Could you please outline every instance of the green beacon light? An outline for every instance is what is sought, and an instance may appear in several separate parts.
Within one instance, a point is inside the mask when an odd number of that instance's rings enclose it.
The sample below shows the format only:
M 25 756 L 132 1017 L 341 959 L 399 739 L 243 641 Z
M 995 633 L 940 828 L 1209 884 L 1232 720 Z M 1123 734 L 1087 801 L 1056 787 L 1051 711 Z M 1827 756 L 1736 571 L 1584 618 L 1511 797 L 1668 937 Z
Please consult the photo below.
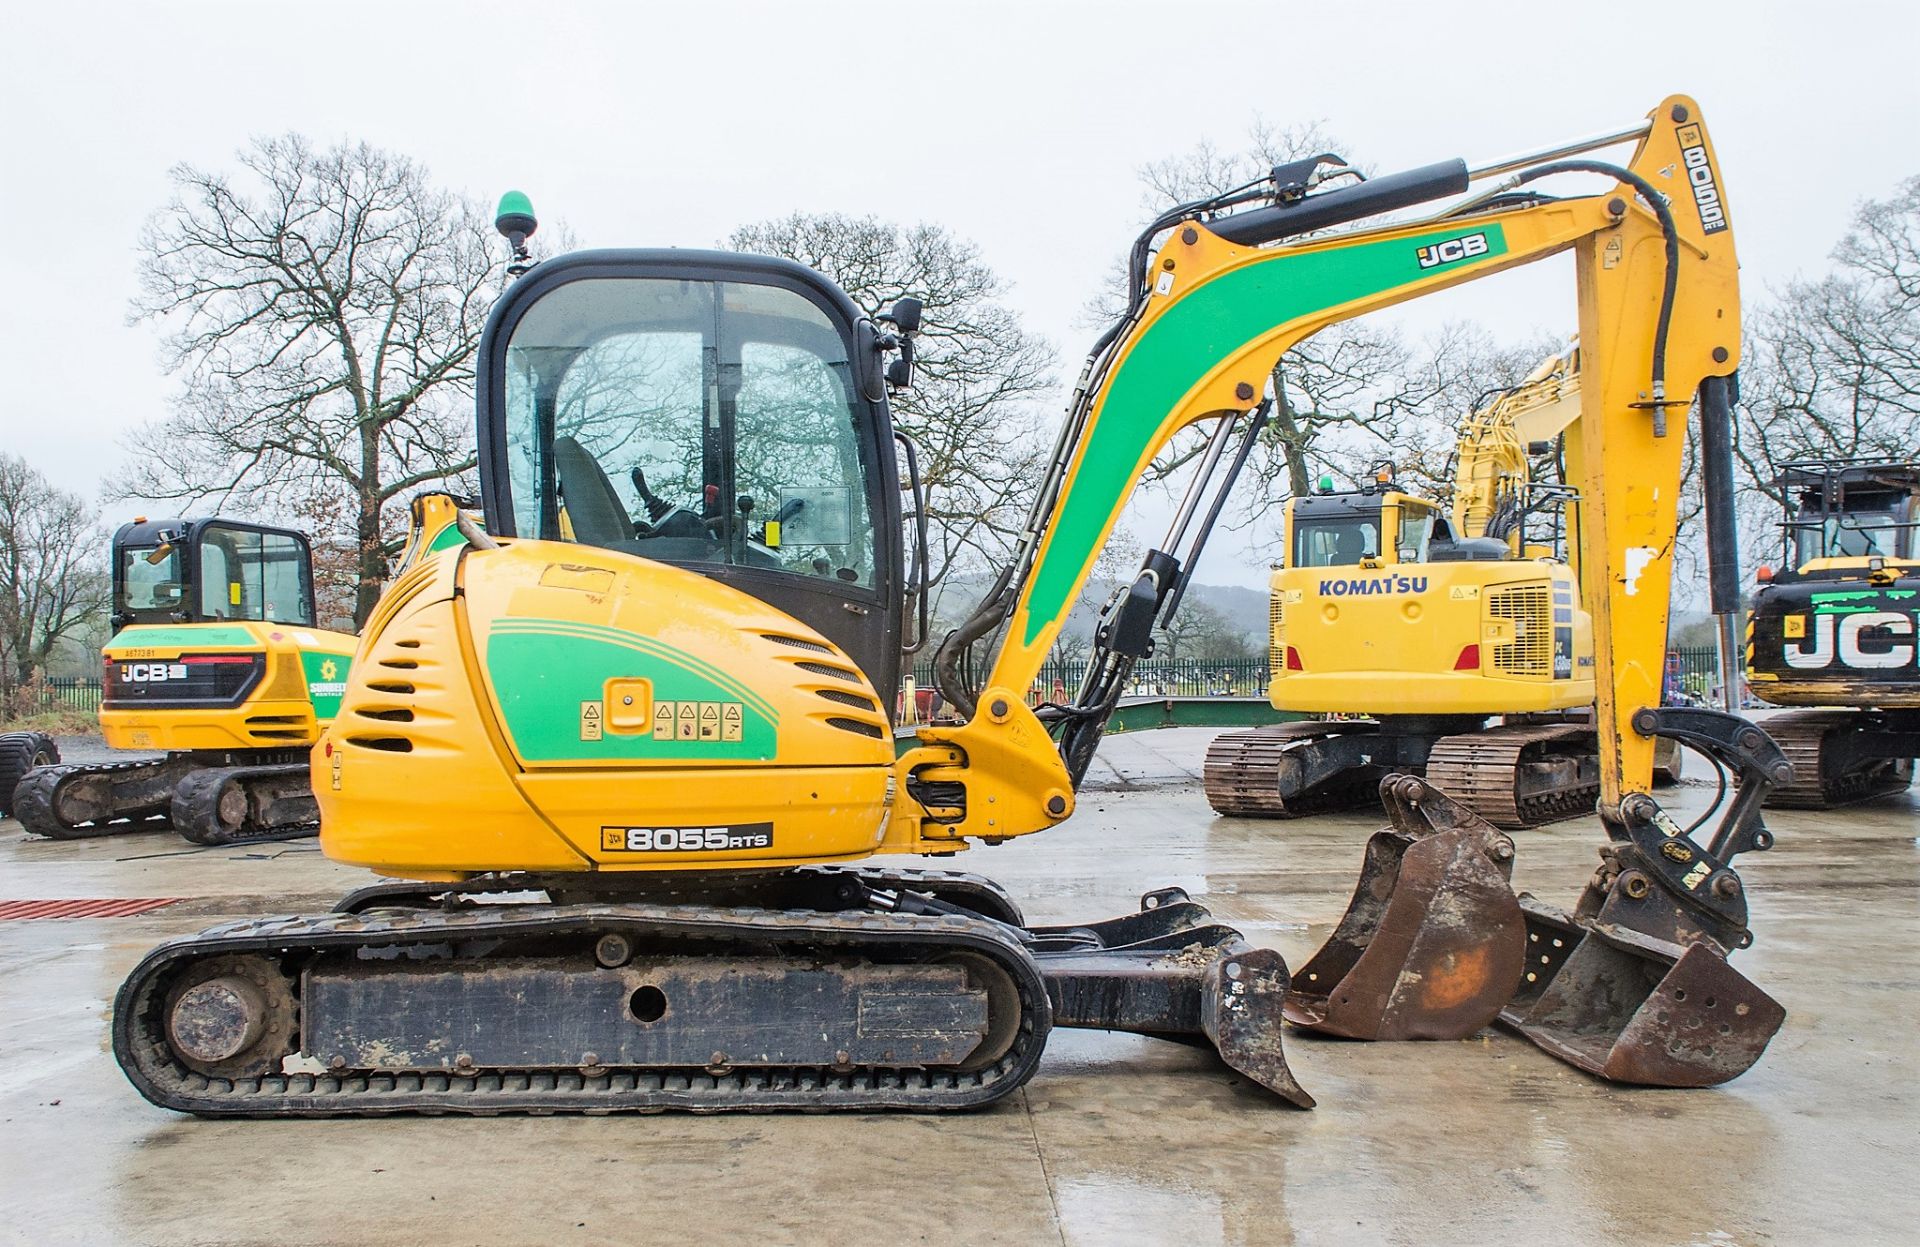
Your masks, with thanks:
M 1318 482 L 1319 492 L 1323 494 L 1329 494 L 1333 492 L 1333 477 L 1329 474 L 1321 475 Z
M 510 277 L 519 277 L 531 268 L 533 264 L 526 242 L 536 231 L 537 222 L 530 199 L 525 193 L 515 190 L 506 193 L 500 198 L 494 226 L 510 243 L 512 254 L 507 270 Z

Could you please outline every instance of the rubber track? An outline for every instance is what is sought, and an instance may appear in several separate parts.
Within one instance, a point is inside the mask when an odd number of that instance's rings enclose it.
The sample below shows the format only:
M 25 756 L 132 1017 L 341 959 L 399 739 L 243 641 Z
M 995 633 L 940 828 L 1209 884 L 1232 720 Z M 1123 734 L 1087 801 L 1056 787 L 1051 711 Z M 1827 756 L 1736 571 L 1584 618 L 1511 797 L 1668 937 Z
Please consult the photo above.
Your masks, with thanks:
M 1762 725 L 1780 747 L 1793 768 L 1793 781 L 1770 789 L 1763 803 L 1767 808 L 1828 809 L 1905 791 L 1911 779 L 1859 770 L 1839 776 L 1827 776 L 1822 757 L 1828 738 L 1843 733 L 1873 729 L 1857 711 L 1815 709 L 1789 712 L 1769 717 Z
M 227 782 L 234 781 L 244 784 L 253 779 L 271 779 L 308 771 L 308 765 L 303 762 L 244 766 L 206 767 L 189 772 L 176 787 L 171 809 L 173 826 L 187 841 L 206 846 L 232 846 L 313 837 L 320 831 L 316 808 L 314 819 L 263 826 L 249 824 L 230 829 L 219 817 L 219 798 Z M 248 809 L 250 813 L 254 804 L 249 800 Z
M 838 1111 L 967 1109 L 994 1102 L 1027 1082 L 1037 1065 L 1052 1019 L 1041 971 L 1012 934 L 994 923 L 963 918 L 628 905 L 566 906 L 492 906 L 451 914 L 394 911 L 253 919 L 167 942 L 147 955 L 122 985 L 114 1003 L 113 1040 L 116 1058 L 134 1086 L 157 1106 L 208 1116 L 306 1117 L 416 1113 L 483 1115 L 526 1113 L 793 1110 Z M 1013 974 L 1021 999 L 1024 1020 L 1007 1054 L 992 1066 L 971 1073 L 864 1066 L 841 1071 L 825 1066 L 754 1068 L 714 1073 L 701 1069 L 583 1071 L 480 1068 L 469 1074 L 360 1071 L 221 1079 L 202 1076 L 175 1060 L 165 1042 L 161 1014 L 172 975 L 200 958 L 250 953 L 275 956 L 463 941 L 540 939 L 611 932 L 714 947 L 722 957 L 747 944 L 763 955 L 770 946 L 984 954 Z
M 167 766 L 173 759 L 161 758 L 117 763 L 89 764 L 66 764 L 35 769 L 22 780 L 14 792 L 15 816 L 30 834 L 53 839 L 74 840 L 160 829 L 170 825 L 169 815 L 160 813 L 133 818 L 115 818 L 69 825 L 60 820 L 55 813 L 57 790 L 63 780 L 74 775 L 129 771 Z
M 1203 786 L 1210 806 L 1220 815 L 1259 818 L 1293 818 L 1372 802 L 1373 790 L 1368 786 L 1327 785 L 1317 792 L 1286 799 L 1279 793 L 1279 761 L 1290 751 L 1308 746 L 1312 741 L 1339 734 L 1348 724 L 1321 721 L 1304 721 L 1220 734 L 1209 745 L 1203 765 Z
M 1540 745 L 1580 739 L 1595 742 L 1594 731 L 1590 726 L 1557 724 L 1503 725 L 1440 739 L 1428 755 L 1425 780 L 1497 827 L 1508 830 L 1537 826 L 1593 812 L 1599 793 L 1599 783 L 1581 784 L 1523 798 L 1518 793 L 1519 771 L 1528 751 Z
M 0 732 L 0 818 L 11 817 L 13 808 L 13 794 L 20 781 L 37 766 L 57 765 L 60 760 L 58 748 L 51 737 L 42 732 Z

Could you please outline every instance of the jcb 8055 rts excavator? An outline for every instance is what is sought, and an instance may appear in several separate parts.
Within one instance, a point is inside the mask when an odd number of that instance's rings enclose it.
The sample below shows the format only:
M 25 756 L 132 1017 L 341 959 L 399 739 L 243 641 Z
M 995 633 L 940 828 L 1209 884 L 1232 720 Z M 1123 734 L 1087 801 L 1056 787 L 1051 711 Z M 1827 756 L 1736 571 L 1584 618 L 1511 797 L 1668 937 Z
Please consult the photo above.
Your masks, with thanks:
M 1221 734 L 1209 748 L 1203 773 L 1213 809 L 1234 816 L 1291 817 L 1373 800 L 1381 778 L 1393 772 L 1419 774 L 1496 827 L 1513 829 L 1588 813 L 1600 790 L 1597 740 L 1587 712 L 1593 703 L 1595 663 L 1591 622 L 1579 594 L 1577 495 L 1538 466 L 1579 417 L 1579 354 L 1576 346 L 1544 360 L 1525 381 L 1478 407 L 1460 426 L 1450 506 L 1400 491 L 1387 467 L 1358 489 L 1335 492 L 1328 476 L 1317 493 L 1285 503 L 1285 564 L 1271 576 L 1271 703 L 1281 710 L 1351 716 Z M 1661 777 L 1678 766 L 1678 746 L 1662 740 Z
M 1658 702 L 1660 662 L 1635 659 L 1642 635 L 1665 636 L 1667 555 L 1641 536 L 1670 531 L 1682 436 L 1667 424 L 1706 379 L 1732 372 L 1740 339 L 1734 263 L 1706 136 L 1693 102 L 1676 97 L 1632 129 L 1475 170 L 1457 160 L 1371 180 L 1318 160 L 1157 219 L 1132 248 L 1129 311 L 1097 344 L 1073 396 L 1024 541 L 972 617 L 943 641 L 935 667 L 964 724 L 927 728 L 896 758 L 888 726 L 917 579 L 903 512 L 886 383 L 909 380 L 917 306 L 876 325 L 820 274 L 778 259 L 680 250 L 589 251 L 531 264 L 524 196 L 502 204 L 519 278 L 494 308 L 478 362 L 479 445 L 489 528 L 393 582 L 365 630 L 340 713 L 313 757 L 327 854 L 402 879 L 348 895 L 333 913 L 236 923 L 161 945 L 132 971 L 115 1001 L 114 1052 L 133 1083 L 155 1103 L 204 1114 L 959 1108 L 994 1102 L 1030 1077 L 1052 1026 L 1111 1028 L 1209 1043 L 1254 1081 L 1304 1106 L 1280 1046 L 1287 967 L 1173 889 L 1147 894 L 1139 913 L 1074 927 L 1028 927 L 1006 894 L 980 877 L 862 865 L 874 853 L 943 855 L 1062 824 L 1105 724 L 1220 506 L 1262 422 L 1258 390 L 1282 351 L 1327 324 L 1571 248 L 1580 271 L 1586 451 L 1571 454 L 1587 505 L 1597 644 L 1628 657 L 1607 670 L 1598 702 L 1604 738 L 1618 731 L 1597 913 L 1524 915 L 1505 881 L 1513 847 L 1426 790 L 1395 791 L 1396 839 L 1368 862 L 1399 874 L 1371 896 L 1433 890 L 1434 924 L 1352 918 L 1315 963 L 1384 987 L 1372 1001 L 1320 1001 L 1334 1028 L 1371 1009 L 1374 1035 L 1467 1033 L 1511 1003 L 1535 1041 L 1583 1064 L 1611 1009 L 1638 1038 L 1680 1036 L 1672 1070 L 1613 1069 L 1657 1082 L 1719 1081 L 1736 1062 L 1697 1054 L 1689 1010 L 1636 1011 L 1676 967 L 1740 986 L 1724 955 L 1746 929 L 1728 859 L 1741 841 L 1681 850 L 1644 788 L 1651 743 L 1621 719 Z M 1202 473 L 1164 542 L 1105 615 L 1087 676 L 1073 702 L 1028 708 L 1025 694 L 1140 473 L 1177 430 L 1214 420 Z M 1565 1027 L 1542 991 L 1612 972 L 1623 957 L 1634 977 Z M 1620 182 L 1600 195 L 1550 199 L 1518 188 L 1566 172 L 1599 172 Z M 1470 191 L 1414 221 L 1308 234 Z M 1630 169 L 1573 154 L 1634 140 Z M 1712 742 L 1735 729 L 1708 715 L 1696 732 Z
M 123 762 L 40 766 L 26 773 L 13 794 L 16 815 L 29 833 L 66 840 L 169 825 L 197 844 L 226 844 L 315 834 L 318 814 L 311 792 L 308 754 L 345 694 L 356 637 L 317 626 L 309 542 L 298 532 L 220 517 L 192 520 L 136 520 L 117 529 L 112 542 L 112 638 L 105 647 L 100 731 L 113 749 L 163 752 L 160 758 Z M 458 541 L 451 501 L 445 495 L 423 495 L 414 501 L 409 558 Z
M 1920 745 L 1920 521 L 1920 462 L 1831 460 L 1790 464 L 1779 483 L 1796 505 L 1785 522 L 1784 569 L 1755 590 L 1747 633 L 1746 673 L 1752 693 L 1770 704 L 1796 708 L 1765 723 L 1794 765 L 1794 781 L 1770 791 L 1769 805 L 1821 808 L 1901 792 L 1910 786 Z

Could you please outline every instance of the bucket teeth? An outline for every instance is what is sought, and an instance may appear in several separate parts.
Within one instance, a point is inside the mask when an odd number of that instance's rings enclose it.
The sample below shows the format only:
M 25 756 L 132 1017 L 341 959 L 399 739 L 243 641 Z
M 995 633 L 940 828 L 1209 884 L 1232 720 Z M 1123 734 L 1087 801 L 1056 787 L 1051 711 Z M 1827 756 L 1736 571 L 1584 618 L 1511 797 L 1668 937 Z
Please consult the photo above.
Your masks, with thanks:
M 1529 965 L 1516 998 L 1500 1015 L 1501 1022 L 1556 1057 L 1609 1081 L 1661 1087 L 1707 1087 L 1729 1081 L 1753 1066 L 1785 1019 L 1784 1008 L 1729 964 L 1723 952 L 1707 941 L 1679 945 L 1609 923 L 1581 924 L 1526 897 Z
M 1380 795 L 1394 825 L 1370 838 L 1361 874 L 1349 907 L 1326 944 L 1300 969 L 1286 998 L 1285 1016 L 1296 1025 L 1344 1037 L 1370 1040 L 1463 1038 L 1491 1023 L 1511 997 L 1525 958 L 1525 922 L 1509 882 L 1514 843 L 1490 824 L 1415 776 L 1397 775 L 1383 781 Z

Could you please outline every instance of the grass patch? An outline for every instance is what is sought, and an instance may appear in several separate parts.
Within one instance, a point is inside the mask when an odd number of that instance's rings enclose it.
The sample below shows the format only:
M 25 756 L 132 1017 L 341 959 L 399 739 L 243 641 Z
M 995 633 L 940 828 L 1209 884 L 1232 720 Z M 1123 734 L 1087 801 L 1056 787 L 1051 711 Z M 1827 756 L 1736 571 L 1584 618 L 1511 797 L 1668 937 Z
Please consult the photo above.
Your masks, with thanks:
M 98 716 L 92 712 L 75 709 L 56 709 L 18 717 L 0 720 L 0 731 L 36 731 L 52 735 L 96 735 L 99 730 Z

